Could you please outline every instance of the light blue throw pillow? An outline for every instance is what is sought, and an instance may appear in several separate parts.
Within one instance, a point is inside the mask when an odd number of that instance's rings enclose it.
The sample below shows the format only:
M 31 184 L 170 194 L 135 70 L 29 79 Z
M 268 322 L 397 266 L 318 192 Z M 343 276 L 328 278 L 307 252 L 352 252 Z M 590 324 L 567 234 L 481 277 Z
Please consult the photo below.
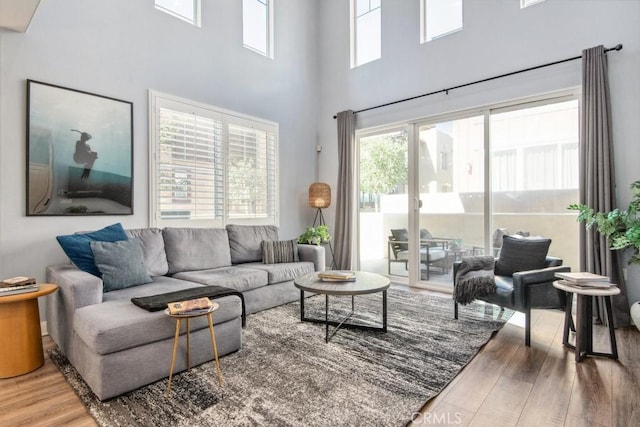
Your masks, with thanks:
M 128 236 L 120 223 L 116 223 L 100 230 L 88 233 L 58 236 L 56 238 L 62 248 L 71 261 L 80 269 L 96 276 L 100 277 L 100 272 L 94 262 L 94 256 L 90 246 L 90 242 L 95 241 L 102 241 L 113 242 L 123 240 L 127 240 Z
M 102 274 L 103 286 L 103 291 L 107 292 L 126 288 L 151 282 L 151 278 L 147 273 L 144 261 L 142 248 L 138 239 L 134 239 L 112 242 L 103 242 L 93 241 L 89 243 L 95 259 L 95 263 Z

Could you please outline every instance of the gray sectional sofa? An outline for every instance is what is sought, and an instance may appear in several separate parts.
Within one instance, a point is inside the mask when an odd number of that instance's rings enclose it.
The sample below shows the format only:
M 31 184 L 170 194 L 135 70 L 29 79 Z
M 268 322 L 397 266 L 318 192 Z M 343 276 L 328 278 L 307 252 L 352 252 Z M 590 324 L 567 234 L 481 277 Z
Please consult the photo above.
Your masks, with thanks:
M 298 262 L 263 264 L 261 241 L 278 241 L 277 227 L 229 225 L 225 228 L 178 228 L 125 230 L 129 238 L 137 238 L 141 244 L 145 267 L 152 282 L 103 293 L 103 280 L 79 269 L 71 263 L 47 267 L 47 282 L 58 284 L 58 291 L 51 295 L 47 305 L 47 325 L 49 334 L 100 400 L 105 400 L 168 376 L 176 322 L 161 311 L 151 312 L 132 304 L 131 298 L 149 296 L 208 285 L 222 286 L 242 292 L 247 313 L 252 313 L 296 300 L 300 296 L 292 281 L 296 276 L 315 271 L 323 271 L 325 264 L 324 250 L 321 246 L 297 245 Z M 221 306 L 214 314 L 215 331 L 218 351 L 220 356 L 239 350 L 242 343 L 242 305 L 239 296 L 231 295 L 215 299 Z M 212 360 L 213 356 L 205 316 L 191 320 L 191 366 Z M 175 372 L 186 369 L 186 339 L 181 339 Z M 251 327 L 250 318 L 246 327 Z

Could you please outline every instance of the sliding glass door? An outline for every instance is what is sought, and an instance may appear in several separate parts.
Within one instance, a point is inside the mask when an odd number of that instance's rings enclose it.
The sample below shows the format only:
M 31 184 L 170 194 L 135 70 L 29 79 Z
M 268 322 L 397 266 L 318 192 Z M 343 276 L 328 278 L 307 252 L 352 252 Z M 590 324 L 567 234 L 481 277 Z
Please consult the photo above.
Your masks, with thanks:
M 358 139 L 359 157 L 359 248 L 360 268 L 366 271 L 372 271 L 395 276 L 401 280 L 408 278 L 409 241 L 408 210 L 408 129 L 404 128 L 391 128 L 360 135 Z
M 417 220 L 420 236 L 420 281 L 451 288 L 451 271 L 454 261 L 460 260 L 463 256 L 484 252 L 485 196 L 484 172 L 485 168 L 485 153 L 484 146 L 485 118 L 483 114 L 474 116 L 418 124 L 418 195 L 420 202 Z
M 563 258 L 566 265 L 578 265 L 578 227 L 574 213 L 565 208 L 578 200 L 578 100 L 575 94 L 545 99 L 423 120 L 401 126 L 358 132 L 359 164 L 359 269 L 389 275 L 394 281 L 441 290 L 452 290 L 452 265 L 464 256 L 486 254 L 498 257 L 503 233 L 552 238 L 549 254 Z
M 526 104 L 492 111 L 490 127 L 491 131 L 492 239 L 493 254 L 499 254 L 502 235 L 506 233 L 524 236 L 542 236 L 553 239 L 549 254 L 563 258 L 565 265 L 579 266 L 578 251 L 579 229 L 573 212 L 567 210 L 567 205 L 578 202 L 578 172 L 579 106 L 577 98 L 564 101 Z

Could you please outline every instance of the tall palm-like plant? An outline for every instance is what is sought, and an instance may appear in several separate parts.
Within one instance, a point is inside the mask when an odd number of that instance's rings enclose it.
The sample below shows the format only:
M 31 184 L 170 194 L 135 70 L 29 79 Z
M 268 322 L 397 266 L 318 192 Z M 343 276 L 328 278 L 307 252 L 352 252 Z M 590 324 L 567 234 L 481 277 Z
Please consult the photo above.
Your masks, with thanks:
M 637 214 L 640 210 L 640 180 L 631 183 L 631 189 L 634 195 L 629 205 L 628 209 L 624 210 L 615 209 L 609 212 L 596 212 L 594 209 L 583 204 L 571 204 L 568 209 L 580 211 L 577 220 L 580 222 L 585 222 L 588 229 L 595 225 L 599 233 L 605 236 L 609 239 L 609 245 L 611 250 L 619 250 L 633 247 L 634 253 L 630 259 L 628 264 L 640 264 L 640 219 Z

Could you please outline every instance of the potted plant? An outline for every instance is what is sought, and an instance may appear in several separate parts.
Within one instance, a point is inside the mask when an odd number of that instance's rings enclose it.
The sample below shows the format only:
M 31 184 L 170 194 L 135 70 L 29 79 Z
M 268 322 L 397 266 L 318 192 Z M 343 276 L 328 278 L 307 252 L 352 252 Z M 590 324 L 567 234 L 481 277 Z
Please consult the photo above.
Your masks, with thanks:
M 634 195 L 627 210 L 623 210 L 615 209 L 609 212 L 595 212 L 594 209 L 582 204 L 571 204 L 568 209 L 580 211 L 577 220 L 580 222 L 585 222 L 588 229 L 595 225 L 600 234 L 608 237 L 611 250 L 619 250 L 627 248 L 632 248 L 634 253 L 629 260 L 629 264 L 640 264 L 640 219 L 637 214 L 640 209 L 640 180 L 631 183 L 631 189 Z
M 305 244 L 314 244 L 319 245 L 327 242 L 331 240 L 331 236 L 329 233 L 328 226 L 324 225 L 320 225 L 316 227 L 310 227 L 306 229 L 304 233 L 300 235 L 298 239 L 298 243 Z

